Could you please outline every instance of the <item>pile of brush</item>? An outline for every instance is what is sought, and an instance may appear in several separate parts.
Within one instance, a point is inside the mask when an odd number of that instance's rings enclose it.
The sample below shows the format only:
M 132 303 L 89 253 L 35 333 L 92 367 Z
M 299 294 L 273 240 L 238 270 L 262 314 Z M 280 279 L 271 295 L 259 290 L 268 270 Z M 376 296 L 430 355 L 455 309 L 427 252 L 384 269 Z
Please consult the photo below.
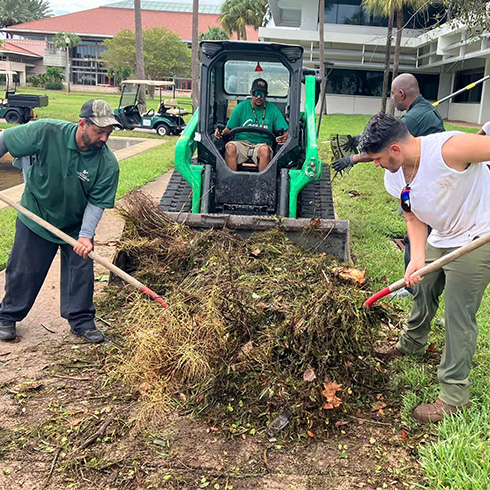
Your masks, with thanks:
M 214 421 L 235 422 L 257 428 L 266 426 L 274 416 L 286 409 L 294 413 L 294 425 L 314 430 L 321 430 L 373 395 L 371 387 L 381 382 L 378 362 L 371 356 L 381 323 L 389 322 L 387 310 L 379 308 L 366 312 L 361 307 L 368 295 L 363 288 L 364 274 L 324 254 L 315 254 L 292 243 L 281 232 L 269 231 L 244 239 L 225 230 L 196 231 L 168 219 L 141 196 L 134 195 L 121 212 L 127 222 L 118 253 L 126 258 L 126 270 L 162 296 L 169 304 L 167 310 L 128 287 L 117 292 L 110 288 L 99 306 L 109 313 L 123 333 L 125 345 L 118 370 L 141 395 L 143 411 L 146 415 L 183 405 Z

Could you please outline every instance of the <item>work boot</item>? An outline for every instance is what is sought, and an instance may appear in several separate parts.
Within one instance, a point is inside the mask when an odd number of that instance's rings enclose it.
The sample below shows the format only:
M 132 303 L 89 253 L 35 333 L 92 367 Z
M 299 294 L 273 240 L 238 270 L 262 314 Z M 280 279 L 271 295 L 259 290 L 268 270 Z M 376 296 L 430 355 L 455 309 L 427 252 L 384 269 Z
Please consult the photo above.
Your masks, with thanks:
M 379 358 L 388 360 L 396 357 L 400 357 L 405 355 L 405 353 L 401 352 L 395 345 L 389 344 L 391 345 L 384 345 L 377 347 L 374 351 L 374 355 Z
M 104 334 L 99 330 L 94 327 L 94 328 L 82 330 L 83 331 L 76 331 L 72 329 L 71 332 L 75 335 L 82 337 L 86 342 L 91 343 L 100 343 L 104 341 L 105 339 Z
M 0 340 L 4 341 L 8 341 L 12 340 L 16 338 L 16 329 L 15 322 L 0 322 Z
M 470 408 L 470 402 L 463 406 L 455 406 L 447 404 L 438 398 L 433 403 L 420 405 L 413 411 L 412 417 L 420 424 L 425 424 L 431 422 L 436 423 L 442 420 L 446 414 L 451 415 L 465 408 Z

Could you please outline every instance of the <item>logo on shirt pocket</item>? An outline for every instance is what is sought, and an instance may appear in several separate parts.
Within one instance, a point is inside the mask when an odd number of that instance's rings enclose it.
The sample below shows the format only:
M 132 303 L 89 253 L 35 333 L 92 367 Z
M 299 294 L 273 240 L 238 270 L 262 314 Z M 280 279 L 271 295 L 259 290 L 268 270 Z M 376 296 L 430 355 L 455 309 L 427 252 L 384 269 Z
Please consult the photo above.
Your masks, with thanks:
M 84 170 L 80 172 L 77 172 L 79 179 L 85 182 L 90 182 L 89 176 L 89 172 L 86 170 Z

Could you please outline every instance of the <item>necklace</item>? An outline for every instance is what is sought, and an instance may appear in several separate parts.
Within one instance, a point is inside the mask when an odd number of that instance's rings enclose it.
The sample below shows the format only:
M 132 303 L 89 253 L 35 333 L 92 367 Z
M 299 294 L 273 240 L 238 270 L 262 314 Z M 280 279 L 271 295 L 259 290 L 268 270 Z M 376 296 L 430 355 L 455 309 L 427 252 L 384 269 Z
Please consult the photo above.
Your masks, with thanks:
M 262 123 L 259 125 L 259 123 L 255 109 L 255 108 L 252 103 L 252 110 L 253 112 L 256 125 L 260 126 L 260 127 L 264 127 L 266 111 L 266 104 L 264 101 L 264 105 L 262 111 Z
M 405 171 L 405 167 L 403 167 L 403 171 L 407 188 L 410 188 L 410 186 L 414 179 L 418 170 L 420 164 L 421 152 L 421 140 L 418 140 L 417 146 L 418 150 L 418 154 L 411 174 L 409 178 L 407 178 L 407 175 Z

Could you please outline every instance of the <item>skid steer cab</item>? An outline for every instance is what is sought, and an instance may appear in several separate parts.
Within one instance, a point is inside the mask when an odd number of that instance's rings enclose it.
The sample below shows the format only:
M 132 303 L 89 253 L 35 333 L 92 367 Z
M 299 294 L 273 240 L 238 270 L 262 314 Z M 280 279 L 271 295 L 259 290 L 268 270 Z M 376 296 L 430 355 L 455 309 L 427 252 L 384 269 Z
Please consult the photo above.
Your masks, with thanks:
M 125 80 L 121 82 L 121 94 L 118 108 L 114 111 L 114 115 L 121 125 L 123 129 L 132 130 L 137 128 L 155 130 L 159 136 L 176 135 L 180 135 L 186 126 L 183 116 L 188 115 L 189 111 L 184 108 L 179 106 L 175 97 L 175 83 L 170 81 L 140 80 Z M 144 95 L 146 91 L 154 93 L 157 92 L 159 96 L 157 100 L 151 100 L 146 95 L 146 106 L 143 106 Z M 172 98 L 164 98 L 164 92 L 172 91 Z M 154 107 L 151 106 L 153 102 Z
M 44 107 L 48 105 L 49 100 L 47 95 L 17 94 L 16 91 L 17 85 L 16 78 L 18 74 L 14 71 L 0 71 L 0 80 L 5 80 L 5 95 L 0 102 L 0 118 L 4 118 L 8 124 L 23 124 L 28 122 L 35 117 L 34 108 L 39 107 Z
M 323 165 L 319 157 L 315 124 L 315 107 L 318 100 L 321 77 L 312 69 L 303 69 L 303 47 L 270 43 L 258 43 L 234 41 L 202 41 L 201 46 L 201 66 L 199 106 L 176 145 L 175 158 L 175 170 L 160 203 L 163 210 L 172 218 L 198 228 L 227 226 L 246 236 L 256 231 L 280 228 L 293 240 L 337 256 L 343 260 L 349 260 L 348 221 L 335 220 L 330 178 L 329 165 Z M 287 140 L 281 144 L 275 144 L 279 135 L 260 123 L 234 128 L 226 134 L 228 142 L 245 133 L 259 134 L 270 141 L 270 160 L 266 168 L 260 169 L 250 161 L 233 170 L 226 163 L 226 140 L 215 137 L 216 129 L 222 131 L 226 126 L 236 106 L 251 103 L 251 84 L 258 78 L 265 80 L 268 86 L 266 104 L 274 104 L 287 122 Z

